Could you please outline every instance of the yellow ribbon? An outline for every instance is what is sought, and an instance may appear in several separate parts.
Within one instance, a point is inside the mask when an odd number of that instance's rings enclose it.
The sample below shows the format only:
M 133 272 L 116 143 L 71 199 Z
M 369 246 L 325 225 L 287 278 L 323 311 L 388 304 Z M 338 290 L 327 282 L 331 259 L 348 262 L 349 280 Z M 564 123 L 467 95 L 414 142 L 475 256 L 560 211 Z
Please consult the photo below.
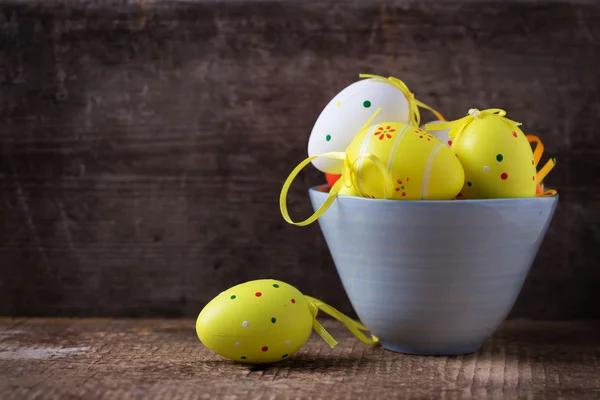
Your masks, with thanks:
M 391 84 L 400 90 L 404 94 L 407 99 L 409 108 L 409 124 L 418 127 L 420 123 L 420 116 L 419 107 L 426 109 L 433 113 L 440 121 L 445 121 L 444 117 L 436 110 L 422 102 L 416 99 L 413 93 L 409 89 L 405 83 L 399 79 L 391 76 L 387 78 L 381 76 L 369 74 L 359 74 L 359 78 L 370 78 Z
M 457 120 L 446 122 L 432 124 L 428 124 L 424 127 L 426 131 L 434 131 L 450 129 L 448 136 L 452 138 L 456 138 L 468 124 L 476 119 L 484 117 L 497 117 L 508 123 L 510 125 L 517 126 L 521 125 L 521 123 L 513 121 L 505 117 L 506 111 L 501 109 L 493 108 L 492 109 L 480 110 L 471 108 L 466 116 Z
M 352 163 L 345 152 L 329 152 L 312 156 L 307 158 L 297 165 L 285 181 L 281 191 L 279 200 L 281 213 L 286 222 L 298 226 L 307 226 L 315 221 L 329 208 L 336 198 L 343 185 L 347 186 L 354 185 L 355 188 L 359 188 L 357 171 L 355 166 L 358 161 L 362 159 L 368 159 L 374 163 L 382 175 L 384 182 L 384 197 L 387 199 L 391 198 L 393 193 L 393 181 L 387 172 L 387 168 L 377 156 L 369 153 L 360 155 Z M 289 215 L 287 207 L 287 195 L 293 181 L 300 171 L 318 157 L 323 157 L 340 160 L 344 161 L 342 175 L 333 186 L 330 190 L 327 198 L 324 202 L 310 217 L 303 221 L 299 222 L 294 222 Z M 360 132 L 368 126 L 381 110 L 380 107 L 358 132 Z
M 368 338 L 362 331 L 368 332 L 370 330 L 361 323 L 348 317 L 336 309 L 319 300 L 309 296 L 305 296 L 309 306 L 313 319 L 313 326 L 316 332 L 329 344 L 331 348 L 334 348 L 338 343 L 328 331 L 318 322 L 317 317 L 319 311 L 322 311 L 341 322 L 362 342 L 369 345 L 378 343 L 379 339 L 372 334 Z
M 359 189 L 358 180 L 358 174 L 355 165 L 360 159 L 367 159 L 373 162 L 383 177 L 384 183 L 384 197 L 388 199 L 392 198 L 393 190 L 393 181 L 387 171 L 386 167 L 378 157 L 369 153 L 358 156 L 355 161 L 351 163 L 346 153 L 342 152 L 330 152 L 309 157 L 304 160 L 293 170 L 284 183 L 280 196 L 280 210 L 283 217 L 288 223 L 298 226 L 306 226 L 317 220 L 331 205 L 335 200 L 343 185 L 350 187 L 351 183 L 355 188 Z M 333 186 L 330 190 L 328 196 L 321 206 L 306 220 L 299 222 L 294 222 L 289 215 L 287 207 L 287 195 L 290 187 L 293 181 L 300 171 L 312 161 L 319 157 L 323 157 L 341 160 L 345 160 L 342 175 Z M 364 198 L 364 193 L 360 193 Z

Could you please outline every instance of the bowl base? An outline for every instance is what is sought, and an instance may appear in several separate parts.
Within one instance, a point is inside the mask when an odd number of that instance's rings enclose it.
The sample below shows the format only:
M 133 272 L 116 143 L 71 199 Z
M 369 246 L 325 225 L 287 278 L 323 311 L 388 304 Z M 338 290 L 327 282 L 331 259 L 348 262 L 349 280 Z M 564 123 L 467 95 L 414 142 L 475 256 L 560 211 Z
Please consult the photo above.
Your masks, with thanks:
M 466 355 L 474 353 L 478 350 L 480 346 L 464 348 L 433 349 L 423 349 L 400 346 L 387 343 L 383 342 L 379 342 L 384 349 L 391 351 L 404 354 L 426 356 L 453 356 Z

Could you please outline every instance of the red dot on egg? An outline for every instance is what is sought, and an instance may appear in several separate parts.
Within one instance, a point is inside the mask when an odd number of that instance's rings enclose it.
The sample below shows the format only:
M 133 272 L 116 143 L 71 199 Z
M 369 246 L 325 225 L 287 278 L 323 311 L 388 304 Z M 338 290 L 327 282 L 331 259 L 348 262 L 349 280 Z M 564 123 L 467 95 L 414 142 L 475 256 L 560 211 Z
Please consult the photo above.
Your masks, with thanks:
M 506 180 L 508 178 L 508 174 L 506 173 L 502 173 L 501 175 L 501 179 L 504 180 Z
M 294 305 L 296 303 L 295 299 L 292 298 L 291 301 Z
M 535 176 L 533 176 L 532 179 L 533 180 L 535 181 Z
M 267 346 L 263 346 L 261 350 L 264 352 L 268 351 L 268 347 Z
M 512 133 L 513 137 L 517 138 L 515 137 L 517 137 L 517 133 L 513 131 Z
M 419 138 L 423 138 L 422 134 L 421 136 L 420 134 Z
M 256 292 L 255 295 L 257 297 L 261 297 L 262 295 L 262 293 L 260 292 Z
M 404 191 L 402 194 L 403 197 L 407 195 L 406 194 Z
M 452 145 L 452 141 L 451 140 L 447 140 L 449 141 L 447 142 L 450 147 Z

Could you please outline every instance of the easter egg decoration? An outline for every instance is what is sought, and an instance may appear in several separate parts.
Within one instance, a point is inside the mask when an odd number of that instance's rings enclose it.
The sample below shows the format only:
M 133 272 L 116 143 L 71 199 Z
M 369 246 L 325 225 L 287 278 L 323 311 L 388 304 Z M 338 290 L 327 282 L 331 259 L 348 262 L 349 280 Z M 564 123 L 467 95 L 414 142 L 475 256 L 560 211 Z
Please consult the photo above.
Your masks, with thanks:
M 367 78 L 351 84 L 336 95 L 324 108 L 317 119 L 311 132 L 308 142 L 308 156 L 331 152 L 343 152 L 348 147 L 358 130 L 368 118 L 372 115 L 374 110 L 379 108 L 381 111 L 373 123 L 377 123 L 385 121 L 395 121 L 418 126 L 420 121 L 419 107 L 427 109 L 434 113 L 440 120 L 444 119 L 437 111 L 417 100 L 404 83 L 399 79 L 392 77 L 387 78 L 375 75 L 359 74 L 359 78 Z M 336 182 L 343 169 L 343 161 L 327 158 L 315 158 L 312 162 L 314 166 L 322 172 L 338 176 L 332 176 L 327 180 Z
M 450 129 L 449 136 L 454 139 L 451 148 L 463 166 L 465 175 L 465 184 L 461 192 L 462 197 L 468 199 L 534 197 L 536 193 L 537 182 L 541 180 L 555 164 L 553 159 L 540 173 L 536 173 L 536 163 L 529 140 L 519 127 L 520 124 L 505 117 L 506 111 L 498 109 L 482 110 L 470 109 L 468 115 L 458 120 L 444 123 L 427 124 L 426 129 L 432 131 Z
M 319 311 L 323 311 L 346 325 L 357 338 L 367 344 L 375 344 L 379 340 L 374 336 L 367 337 L 362 331 L 369 331 L 365 326 L 319 300 L 302 294 L 298 289 L 284 282 L 271 279 L 262 279 L 239 284 L 219 294 L 204 307 L 197 318 L 196 325 L 197 336 L 207 348 L 220 355 L 235 361 L 254 364 L 271 363 L 286 359 L 296 352 L 306 343 L 313 329 L 333 348 L 338 344 L 316 319 Z
M 345 152 L 331 152 L 311 156 L 300 163 L 290 174 L 284 183 L 280 195 L 280 210 L 284 218 L 288 223 L 299 226 L 306 226 L 318 219 L 331 205 L 338 194 L 347 195 L 359 194 L 363 197 L 374 199 L 418 200 L 450 200 L 455 198 L 464 184 L 464 172 L 462 166 L 450 149 L 429 133 L 415 126 L 396 122 L 387 122 L 371 125 L 380 110 L 378 109 L 354 138 Z M 342 161 L 344 166 L 340 179 L 331 187 L 327 198 L 312 216 L 301 222 L 295 222 L 290 218 L 287 208 L 287 194 L 294 179 L 303 168 L 319 156 Z
M 417 127 L 396 122 L 385 122 L 365 128 L 356 136 L 346 152 L 351 165 L 349 173 L 352 178 L 352 186 L 364 197 L 379 199 L 418 200 L 447 200 L 455 198 L 464 185 L 464 174 L 462 166 L 450 149 L 431 134 Z
M 430 133 L 438 139 L 445 145 L 448 147 L 452 146 L 453 138 L 448 137 L 451 129 L 447 127 L 447 129 L 436 130 L 432 130 L 428 132 Z M 444 121 L 431 121 L 427 123 L 420 126 L 421 130 L 427 130 L 426 128 L 428 125 L 431 126 L 438 123 L 444 123 Z

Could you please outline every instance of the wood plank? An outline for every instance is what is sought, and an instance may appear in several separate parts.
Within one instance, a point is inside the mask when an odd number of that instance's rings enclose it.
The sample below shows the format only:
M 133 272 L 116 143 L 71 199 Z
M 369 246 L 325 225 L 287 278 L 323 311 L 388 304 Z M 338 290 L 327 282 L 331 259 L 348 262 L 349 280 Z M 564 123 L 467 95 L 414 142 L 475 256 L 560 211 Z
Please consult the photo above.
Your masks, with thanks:
M 0 319 L 0 397 L 4 399 L 31 398 L 165 398 L 176 399 L 205 398 L 252 399 L 339 398 L 479 398 L 483 397 L 593 399 L 600 395 L 600 322 L 531 322 L 516 320 L 505 323 L 476 354 L 456 357 L 424 357 L 405 355 L 362 344 L 337 322 L 324 319 L 324 325 L 340 343 L 332 350 L 316 335 L 296 354 L 286 361 L 266 366 L 248 366 L 227 360 L 207 350 L 194 335 L 194 320 L 31 319 Z

